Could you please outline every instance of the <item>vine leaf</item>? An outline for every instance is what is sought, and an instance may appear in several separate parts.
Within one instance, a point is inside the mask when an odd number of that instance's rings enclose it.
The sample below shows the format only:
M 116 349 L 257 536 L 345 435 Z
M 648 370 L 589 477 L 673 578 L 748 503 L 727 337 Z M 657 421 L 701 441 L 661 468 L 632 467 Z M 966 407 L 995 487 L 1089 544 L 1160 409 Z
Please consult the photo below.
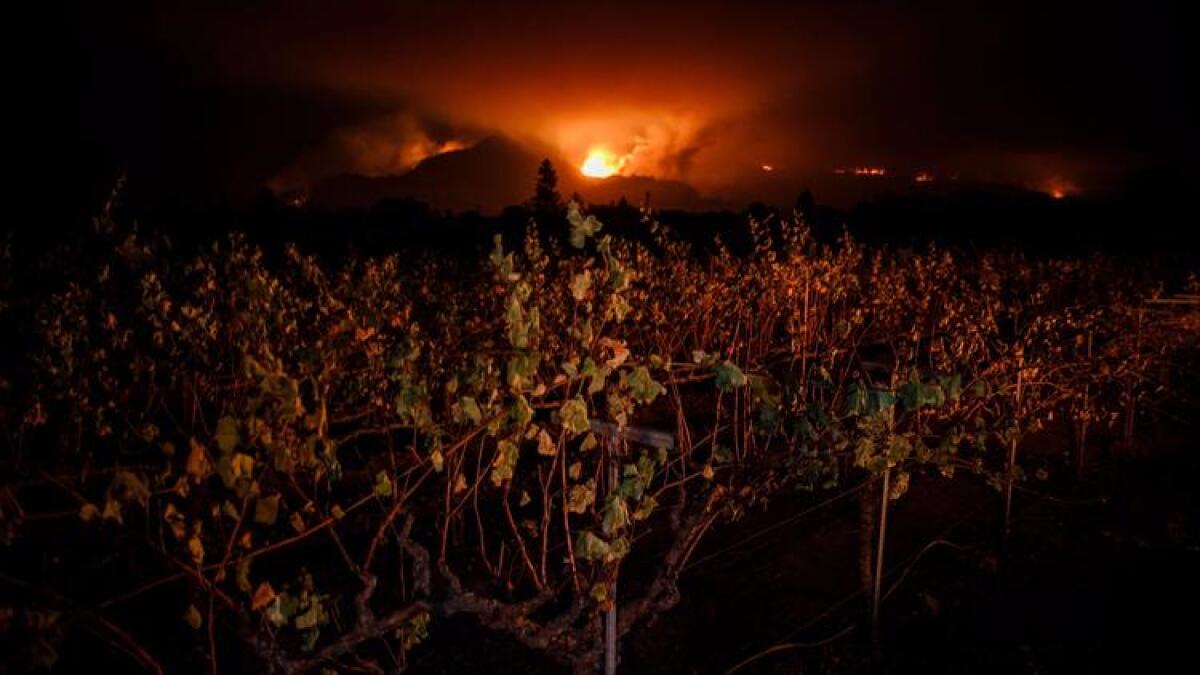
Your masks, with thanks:
M 377 474 L 374 489 L 375 494 L 380 497 L 391 497 L 393 494 L 393 484 L 389 476 L 386 471 L 381 470 Z
M 254 519 L 256 523 L 268 526 L 273 526 L 277 521 L 281 495 L 277 494 L 265 497 L 260 497 L 256 500 L 255 507 Z
M 501 440 L 498 444 L 496 457 L 491 474 L 491 481 L 493 485 L 498 486 L 512 479 L 519 456 L 519 446 L 509 440 Z
M 203 623 L 203 618 L 198 609 L 190 603 L 183 616 L 183 620 L 194 630 L 199 630 Z
M 557 446 L 549 434 L 543 429 L 537 433 L 537 449 L 539 454 L 545 456 L 554 456 L 557 451 Z
M 579 533 L 576 540 L 574 548 L 577 557 L 585 560 L 592 561 L 600 560 L 606 558 L 609 554 L 611 550 L 609 544 L 597 536 L 590 530 L 584 530 Z
M 617 494 L 612 494 L 607 497 L 603 513 L 602 526 L 602 531 L 607 535 L 611 535 L 628 525 L 630 521 L 629 512 L 624 498 Z
M 588 238 L 593 236 L 602 229 L 602 224 L 592 215 L 584 216 L 578 202 L 572 201 L 568 206 L 567 218 L 570 227 L 569 240 L 571 246 L 577 249 L 582 249 L 585 245 Z
M 251 607 L 253 611 L 258 611 L 274 603 L 278 597 L 271 586 L 269 582 L 263 580 L 255 590 L 251 600 Z
M 652 402 L 665 391 L 664 387 L 652 378 L 646 366 L 639 366 L 625 377 L 625 383 L 635 401 L 644 405 Z
M 744 373 L 734 364 L 728 360 L 718 365 L 714 369 L 716 386 L 723 392 L 729 392 L 736 388 L 747 385 L 747 379 Z
M 215 436 L 215 440 L 222 453 L 230 453 L 241 443 L 241 437 L 237 421 L 234 417 L 224 416 L 219 419 Z
M 569 491 L 566 508 L 569 513 L 582 514 L 586 512 L 594 502 L 595 496 L 595 489 L 593 480 L 583 484 L 573 485 Z
M 559 414 L 560 422 L 564 428 L 576 434 L 587 432 L 589 427 L 587 403 L 582 397 L 577 395 L 576 397 L 564 403 L 560 409 Z

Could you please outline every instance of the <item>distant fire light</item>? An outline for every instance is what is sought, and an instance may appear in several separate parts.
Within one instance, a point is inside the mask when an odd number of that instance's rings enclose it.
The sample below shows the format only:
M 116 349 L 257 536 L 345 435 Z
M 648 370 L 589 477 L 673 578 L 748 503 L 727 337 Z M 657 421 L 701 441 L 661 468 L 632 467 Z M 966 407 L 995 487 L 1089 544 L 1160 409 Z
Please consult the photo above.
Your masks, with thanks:
M 607 178 L 619 173 L 625 162 L 625 158 L 618 158 L 613 153 L 601 148 L 591 150 L 580 168 L 581 173 L 586 176 L 594 178 Z
M 882 167 L 862 166 L 849 168 L 835 168 L 833 172 L 837 175 L 846 175 L 878 177 L 887 175 L 887 169 Z
M 762 164 L 761 167 L 762 171 L 769 173 L 774 171 L 774 167 L 772 165 L 768 164 Z

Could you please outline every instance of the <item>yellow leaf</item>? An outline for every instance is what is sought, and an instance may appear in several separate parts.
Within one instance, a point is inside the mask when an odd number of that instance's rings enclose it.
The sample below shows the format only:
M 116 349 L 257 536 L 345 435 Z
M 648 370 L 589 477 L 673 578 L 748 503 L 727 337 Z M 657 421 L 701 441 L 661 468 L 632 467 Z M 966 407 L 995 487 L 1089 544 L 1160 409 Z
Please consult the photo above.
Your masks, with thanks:
M 194 563 L 198 566 L 202 564 L 205 556 L 205 550 L 201 539 L 197 533 L 189 539 L 187 545 L 188 551 Z
M 203 618 L 198 609 L 193 605 L 189 605 L 183 616 L 184 621 L 194 630 L 199 630 L 203 623 Z
M 98 507 L 91 503 L 86 503 L 81 508 L 79 514 L 80 519 L 84 522 L 90 522 L 101 516 L 101 513 Z
M 276 594 L 269 583 L 264 580 L 256 589 L 252 597 L 251 604 L 252 610 L 257 611 L 271 604 L 276 599 Z
M 278 514 L 280 498 L 279 493 L 271 496 L 257 498 L 255 505 L 255 512 L 254 519 L 256 523 L 270 526 L 275 524 Z
M 206 450 L 203 445 L 194 438 L 190 439 L 190 448 L 186 464 L 186 471 L 188 475 L 192 477 L 195 482 L 199 482 L 208 477 L 211 473 L 211 469 Z
M 123 525 L 123 517 L 121 504 L 116 500 L 110 497 L 106 501 L 102 516 L 104 520 L 114 520 Z
M 186 524 L 184 516 L 178 510 L 173 503 L 168 502 L 165 508 L 163 517 L 170 528 L 173 535 L 177 541 L 182 541 L 186 533 Z
M 539 454 L 545 456 L 551 456 L 555 455 L 557 451 L 557 447 L 554 441 L 545 430 L 541 430 L 537 436 L 537 440 L 538 444 L 537 449 Z

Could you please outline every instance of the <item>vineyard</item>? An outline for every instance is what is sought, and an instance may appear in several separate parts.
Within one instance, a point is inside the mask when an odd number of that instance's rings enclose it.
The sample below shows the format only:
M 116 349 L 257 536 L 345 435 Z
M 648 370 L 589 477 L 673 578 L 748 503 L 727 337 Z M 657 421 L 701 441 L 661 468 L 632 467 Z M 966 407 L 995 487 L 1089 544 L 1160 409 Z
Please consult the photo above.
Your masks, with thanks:
M 863 245 L 850 236 L 819 243 L 800 217 L 730 224 L 746 231 L 751 250 L 735 252 L 721 239 L 697 245 L 646 213 L 638 236 L 618 236 L 573 202 L 562 229 L 531 224 L 522 238 L 496 236 L 479 259 L 432 255 L 357 255 L 334 263 L 293 245 L 272 253 L 237 233 L 191 248 L 103 212 L 86 240 L 57 248 L 38 261 L 19 261 L 7 250 L 0 313 L 10 334 L 3 375 L 3 488 L 0 492 L 0 594 L 10 673 L 80 663 L 73 649 L 86 649 L 127 672 L 419 672 L 422 650 L 447 649 L 438 632 L 463 621 L 573 673 L 660 671 L 635 659 L 629 641 L 687 600 L 686 576 L 699 564 L 748 544 L 769 523 L 822 515 L 821 506 L 834 501 L 856 507 L 854 629 L 864 645 L 881 630 L 880 606 L 889 601 L 888 517 L 915 484 L 947 492 L 965 478 L 989 485 L 997 560 L 1010 548 L 1016 496 L 1047 482 L 1081 482 L 1105 447 L 1133 447 L 1143 426 L 1186 413 L 1200 334 L 1197 277 L 1175 278 L 1118 258 L 1041 259 L 1015 252 L 893 249 Z M 1051 435 L 1062 440 L 1053 452 L 1028 452 Z

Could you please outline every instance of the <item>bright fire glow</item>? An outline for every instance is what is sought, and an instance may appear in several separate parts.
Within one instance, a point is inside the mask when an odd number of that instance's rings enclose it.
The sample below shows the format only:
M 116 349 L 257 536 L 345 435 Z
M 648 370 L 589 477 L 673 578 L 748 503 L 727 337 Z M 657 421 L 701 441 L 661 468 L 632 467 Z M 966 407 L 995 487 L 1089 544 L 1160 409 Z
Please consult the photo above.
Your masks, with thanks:
M 586 176 L 596 178 L 607 178 L 616 174 L 620 171 L 624 162 L 624 158 L 618 158 L 609 151 L 602 149 L 592 149 L 580 168 L 581 173 Z
M 768 164 L 762 164 L 761 167 L 762 171 L 767 172 L 769 173 L 774 171 L 774 167 L 772 165 Z
M 1056 176 L 1047 181 L 1042 190 L 1054 199 L 1059 200 L 1079 194 L 1079 190 L 1075 183 L 1069 180 Z
M 849 168 L 836 168 L 832 171 L 837 175 L 872 176 L 885 176 L 887 172 L 886 168 L 881 167 L 861 166 Z

